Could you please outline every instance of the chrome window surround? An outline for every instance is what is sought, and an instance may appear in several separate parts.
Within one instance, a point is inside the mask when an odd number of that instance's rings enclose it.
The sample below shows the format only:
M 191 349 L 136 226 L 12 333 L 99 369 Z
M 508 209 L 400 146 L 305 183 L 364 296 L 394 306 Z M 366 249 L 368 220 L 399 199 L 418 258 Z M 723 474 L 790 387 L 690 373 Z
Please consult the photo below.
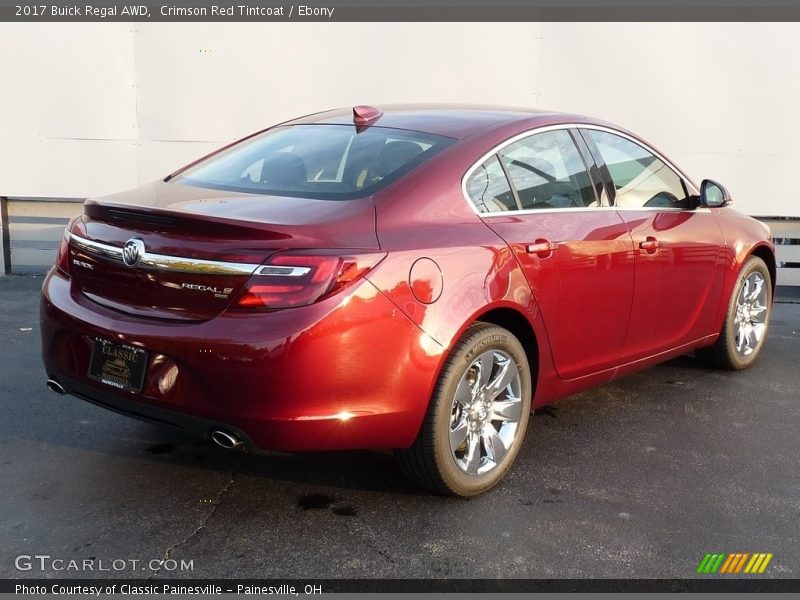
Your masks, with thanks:
M 125 268 L 139 268 L 149 270 L 157 270 L 187 273 L 219 275 L 239 275 L 250 276 L 254 275 L 292 277 L 303 276 L 310 272 L 310 267 L 275 266 L 247 263 L 238 263 L 197 259 L 145 252 L 134 266 Z M 94 255 L 115 261 L 124 266 L 122 248 L 80 237 L 73 233 L 69 233 L 68 238 L 76 247 Z
M 565 129 L 589 129 L 607 132 L 624 138 L 640 146 L 658 158 L 682 179 L 691 193 L 699 194 L 699 191 L 690 178 L 664 156 L 643 142 L 621 131 L 608 127 L 592 124 L 566 123 L 539 127 L 520 133 L 498 144 L 479 158 L 465 173 L 461 181 L 461 188 L 463 196 L 474 213 L 481 218 L 509 216 L 531 214 L 541 214 L 565 212 L 608 211 L 631 211 L 674 212 L 688 210 L 683 208 L 659 207 L 628 207 L 606 206 L 531 209 L 500 211 L 484 213 L 480 212 L 469 197 L 466 187 L 467 182 L 474 172 L 489 158 L 498 153 L 504 148 L 525 138 L 544 132 Z

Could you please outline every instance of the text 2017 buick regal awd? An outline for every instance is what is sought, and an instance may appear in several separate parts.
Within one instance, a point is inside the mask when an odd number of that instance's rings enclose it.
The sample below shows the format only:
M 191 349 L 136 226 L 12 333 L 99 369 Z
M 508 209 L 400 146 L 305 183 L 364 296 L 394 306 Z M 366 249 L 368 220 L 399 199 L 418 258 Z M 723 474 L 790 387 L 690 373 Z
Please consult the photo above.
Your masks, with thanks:
M 482 493 L 500 480 L 519 451 L 531 411 L 567 395 L 690 351 L 716 366 L 740 370 L 756 360 L 767 333 L 775 278 L 774 250 L 766 226 L 733 210 L 726 189 L 707 179 L 699 189 L 672 162 L 636 136 L 613 125 L 581 116 L 498 108 L 418 106 L 376 108 L 364 106 L 315 114 L 276 126 L 223 149 L 155 183 L 128 192 L 86 201 L 84 213 L 69 223 L 55 266 L 44 281 L 41 312 L 44 360 L 51 387 L 117 411 L 209 436 L 222 445 L 293 451 L 335 449 L 393 448 L 409 477 L 434 490 L 467 496 Z

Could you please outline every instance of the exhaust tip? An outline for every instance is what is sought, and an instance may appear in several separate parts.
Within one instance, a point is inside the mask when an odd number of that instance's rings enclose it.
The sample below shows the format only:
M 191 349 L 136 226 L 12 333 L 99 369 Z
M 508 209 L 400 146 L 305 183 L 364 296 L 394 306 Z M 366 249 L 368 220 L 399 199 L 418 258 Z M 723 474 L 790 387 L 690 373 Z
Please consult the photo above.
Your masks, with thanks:
M 66 394 L 65 389 L 56 381 L 52 379 L 47 379 L 47 387 L 52 391 L 60 395 Z
M 241 448 L 243 444 L 242 440 L 236 435 L 223 430 L 213 430 L 210 435 L 212 441 L 221 447 L 229 450 Z

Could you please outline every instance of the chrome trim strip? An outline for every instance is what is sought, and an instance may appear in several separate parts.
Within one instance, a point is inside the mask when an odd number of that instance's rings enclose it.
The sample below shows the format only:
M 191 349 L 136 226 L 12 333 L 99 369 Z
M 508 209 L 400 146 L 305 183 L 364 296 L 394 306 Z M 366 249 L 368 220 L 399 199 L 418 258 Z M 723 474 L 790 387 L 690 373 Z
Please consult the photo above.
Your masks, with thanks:
M 711 213 L 710 209 L 704 207 L 700 207 L 693 209 L 689 209 L 669 207 L 639 207 L 641 208 L 629 207 L 599 206 L 595 207 L 575 207 L 543 209 L 528 209 L 512 211 L 499 211 L 488 213 L 482 213 L 478 216 L 482 218 L 487 218 L 535 214 L 543 214 L 567 212 L 601 212 L 605 211 L 628 212 L 681 212 L 691 210 L 692 213 Z
M 258 265 L 254 264 L 235 263 L 194 259 L 164 255 L 145 253 L 139 260 L 136 266 L 146 269 L 171 271 L 187 273 L 222 275 L 251 275 Z
M 640 146 L 660 159 L 685 181 L 691 192 L 699 195 L 699 191 L 688 176 L 665 157 L 645 143 L 624 132 L 612 128 L 599 125 L 583 123 L 566 123 L 539 127 L 517 134 L 498 144 L 478 159 L 465 173 L 461 181 L 462 194 L 473 212 L 481 218 L 496 216 L 510 216 L 526 214 L 544 214 L 558 212 L 570 212 L 594 210 L 682 211 L 690 209 L 675 208 L 625 207 L 608 206 L 555 208 L 513 210 L 484 213 L 480 212 L 469 197 L 466 187 L 466 183 L 475 170 L 486 160 L 499 152 L 505 147 L 530 136 L 545 132 L 566 129 L 591 129 L 603 131 L 623 137 Z
M 78 247 L 88 252 L 99 255 L 122 262 L 122 248 L 109 245 L 80 237 L 72 233 L 68 233 L 68 239 Z
M 278 266 L 269 265 L 259 268 L 254 275 L 293 277 L 298 277 L 306 275 L 311 271 L 310 267 L 290 266 Z
M 601 212 L 623 210 L 612 206 L 591 206 L 587 207 L 546 208 L 538 209 L 526 209 L 511 211 L 497 211 L 489 213 L 482 213 L 478 216 L 484 218 L 536 214 L 562 213 L 567 212 Z
M 223 275 L 252 275 L 261 265 L 257 264 L 237 263 L 196 259 L 145 252 L 133 268 L 141 268 L 151 270 L 160 270 L 187 273 Z M 122 248 L 87 239 L 70 232 L 69 237 L 71 242 L 79 248 L 95 255 L 114 260 L 124 266 L 122 255 Z

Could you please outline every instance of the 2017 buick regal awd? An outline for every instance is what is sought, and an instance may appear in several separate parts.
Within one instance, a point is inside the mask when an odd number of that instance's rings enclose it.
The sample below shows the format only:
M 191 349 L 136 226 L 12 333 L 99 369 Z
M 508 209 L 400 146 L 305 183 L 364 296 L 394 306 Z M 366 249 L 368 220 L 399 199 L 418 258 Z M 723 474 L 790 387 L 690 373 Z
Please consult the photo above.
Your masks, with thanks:
M 84 213 L 69 223 L 55 265 L 44 282 L 41 307 L 43 355 L 51 388 L 126 414 L 209 436 L 221 445 L 292 451 L 394 448 L 403 471 L 419 484 L 440 492 L 470 497 L 498 483 L 520 450 L 531 411 L 576 392 L 691 351 L 714 366 L 737 370 L 754 363 L 768 330 L 775 275 L 774 249 L 766 226 L 733 210 L 726 189 L 707 179 L 699 188 L 662 154 L 629 131 L 585 116 L 517 109 L 430 106 L 358 107 L 315 114 L 271 127 L 204 158 L 155 183 L 120 194 L 86 200 Z

